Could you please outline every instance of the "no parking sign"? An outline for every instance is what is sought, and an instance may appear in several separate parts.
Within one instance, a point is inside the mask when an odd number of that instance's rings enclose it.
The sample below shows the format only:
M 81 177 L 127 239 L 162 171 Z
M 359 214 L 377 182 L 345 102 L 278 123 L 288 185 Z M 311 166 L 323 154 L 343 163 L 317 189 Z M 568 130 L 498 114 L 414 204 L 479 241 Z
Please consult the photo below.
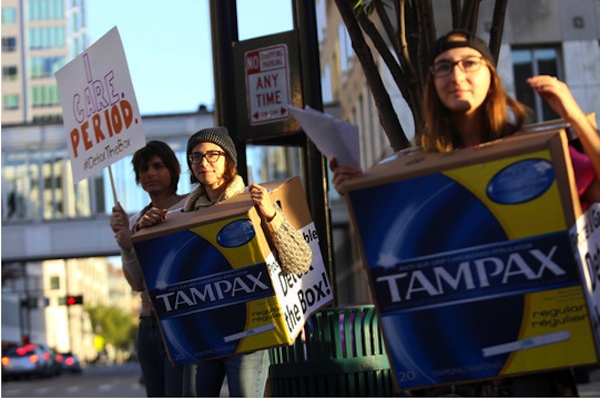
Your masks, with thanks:
M 286 43 L 276 45 L 251 51 L 245 52 L 247 99 L 249 124 L 254 125 L 288 119 L 291 114 L 286 105 L 291 103 L 288 52 Z
M 279 136 L 289 136 L 301 132 L 301 127 L 288 108 L 288 104 L 298 107 L 304 107 L 298 38 L 295 31 L 290 31 L 233 43 L 235 75 L 237 128 L 237 139 L 249 142 L 274 139 Z

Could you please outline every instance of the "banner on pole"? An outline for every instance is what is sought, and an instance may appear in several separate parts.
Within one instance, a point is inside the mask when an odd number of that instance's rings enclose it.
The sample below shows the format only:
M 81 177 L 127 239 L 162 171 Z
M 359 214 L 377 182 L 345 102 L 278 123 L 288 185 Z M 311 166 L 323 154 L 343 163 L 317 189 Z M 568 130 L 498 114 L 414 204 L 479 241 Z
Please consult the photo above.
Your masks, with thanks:
M 76 58 L 55 73 L 62 106 L 64 124 L 72 167 L 73 178 L 76 183 L 127 156 L 145 145 L 145 135 L 122 43 L 116 26 Z

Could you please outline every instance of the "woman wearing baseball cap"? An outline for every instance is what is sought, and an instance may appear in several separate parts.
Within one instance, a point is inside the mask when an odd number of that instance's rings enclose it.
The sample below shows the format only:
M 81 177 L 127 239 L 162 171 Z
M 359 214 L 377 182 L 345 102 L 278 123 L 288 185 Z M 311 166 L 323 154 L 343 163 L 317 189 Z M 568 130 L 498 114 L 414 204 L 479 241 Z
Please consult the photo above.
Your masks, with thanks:
M 417 142 L 425 151 L 445 152 L 480 144 L 510 135 L 521 129 L 526 120 L 528 110 L 526 106 L 511 97 L 504 88 L 495 66 L 494 58 L 485 42 L 480 38 L 462 30 L 454 30 L 439 38 L 433 45 L 428 61 L 429 72 L 425 84 L 423 107 L 424 125 L 417 136 Z M 600 202 L 600 136 L 575 100 L 567 85 L 553 76 L 541 75 L 530 77 L 527 82 L 553 109 L 559 116 L 568 122 L 582 145 L 583 153 L 570 146 L 569 150 L 574 169 L 578 193 L 584 210 L 590 203 Z M 345 194 L 343 183 L 357 175 L 358 171 L 338 164 L 333 157 L 330 161 L 330 169 L 334 172 L 333 183 L 338 192 Z
M 454 30 L 439 38 L 433 45 L 428 62 L 428 75 L 426 79 L 423 104 L 424 125 L 417 136 L 416 144 L 429 152 L 448 152 L 508 136 L 520 130 L 525 122 L 528 111 L 527 107 L 510 96 L 503 87 L 493 56 L 483 40 L 465 31 Z M 542 75 L 529 78 L 527 82 L 571 127 L 576 134 L 583 148 L 583 153 L 570 146 L 569 150 L 574 170 L 579 197 L 584 210 L 591 202 L 600 202 L 600 136 L 574 99 L 567 85 L 552 76 Z M 577 389 L 570 369 L 566 369 L 509 378 L 502 381 L 464 384 L 454 387 L 452 392 L 464 396 L 512 395 L 517 396 L 577 396 Z M 329 167 L 333 172 L 333 184 L 340 194 L 345 195 L 344 183 L 361 172 L 338 164 L 336 158 L 331 158 Z M 443 389 L 427 388 L 424 396 L 446 396 L 450 393 Z

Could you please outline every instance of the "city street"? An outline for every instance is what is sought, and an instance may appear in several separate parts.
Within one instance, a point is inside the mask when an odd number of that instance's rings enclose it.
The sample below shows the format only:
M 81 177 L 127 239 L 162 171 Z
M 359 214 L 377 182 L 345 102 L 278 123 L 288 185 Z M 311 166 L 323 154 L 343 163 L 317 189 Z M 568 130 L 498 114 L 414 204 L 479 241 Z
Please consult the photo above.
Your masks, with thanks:
M 43 397 L 47 398 L 58 397 L 63 398 L 76 397 L 81 398 L 85 397 L 90 398 L 114 398 L 119 397 L 123 398 L 146 397 L 144 387 L 140 383 L 141 372 L 137 363 L 130 363 L 122 365 L 106 366 L 89 366 L 80 374 L 64 374 L 58 377 L 46 379 L 30 379 L 2 382 L 1 397 Z M 578 385 L 580 397 L 600 397 L 600 368 L 590 372 L 590 382 Z M 220 397 L 227 397 L 227 390 L 223 389 Z
M 80 398 L 85 397 L 121 397 L 125 398 L 146 397 L 144 387 L 140 383 L 141 372 L 138 363 L 130 363 L 122 365 L 106 366 L 87 366 L 81 374 L 73 374 L 65 373 L 58 377 L 43 379 L 26 379 L 2 382 L 1 397 L 59 397 L 63 398 L 74 397 Z
M 580 397 L 600 397 L 600 369 L 593 369 L 589 374 L 589 383 L 581 384 L 578 385 L 578 389 Z
M 0 397 L 10 397 L 67 398 L 71 397 L 84 398 L 125 398 L 146 397 L 144 386 L 140 382 L 141 372 L 138 363 L 128 363 L 126 364 L 109 366 L 103 365 L 85 367 L 81 374 L 64 374 L 58 377 L 43 379 L 25 379 L 2 382 Z M 226 385 L 221 390 L 221 397 L 229 397 Z

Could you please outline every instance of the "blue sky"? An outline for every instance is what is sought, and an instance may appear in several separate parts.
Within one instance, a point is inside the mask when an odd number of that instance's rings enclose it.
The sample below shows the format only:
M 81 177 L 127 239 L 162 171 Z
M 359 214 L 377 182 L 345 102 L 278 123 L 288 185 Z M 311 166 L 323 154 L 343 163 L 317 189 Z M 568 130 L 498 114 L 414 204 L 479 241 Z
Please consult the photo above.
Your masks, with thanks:
M 212 110 L 214 102 L 213 71 L 208 0 L 87 0 L 87 24 L 90 44 L 96 41 L 117 25 L 124 48 L 141 115 L 194 112 L 202 103 Z M 244 40 L 293 29 L 292 0 L 237 0 L 239 40 Z

